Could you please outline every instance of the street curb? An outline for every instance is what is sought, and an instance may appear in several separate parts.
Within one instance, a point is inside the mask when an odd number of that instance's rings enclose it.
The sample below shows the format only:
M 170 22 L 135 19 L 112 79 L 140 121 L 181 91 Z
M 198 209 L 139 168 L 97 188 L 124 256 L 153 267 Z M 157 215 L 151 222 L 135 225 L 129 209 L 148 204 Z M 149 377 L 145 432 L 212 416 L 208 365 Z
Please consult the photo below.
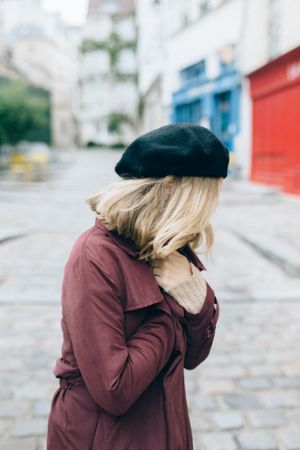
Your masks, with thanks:
M 249 233 L 245 234 L 235 229 L 229 228 L 228 230 L 244 242 L 249 245 L 257 251 L 282 269 L 289 275 L 295 277 L 300 277 L 300 253 L 291 246 L 273 237 L 256 233 Z
M 28 234 L 28 230 L 3 230 L 5 231 L 0 231 L 0 244 L 1 244 L 10 240 L 13 240 L 22 237 L 26 236 Z

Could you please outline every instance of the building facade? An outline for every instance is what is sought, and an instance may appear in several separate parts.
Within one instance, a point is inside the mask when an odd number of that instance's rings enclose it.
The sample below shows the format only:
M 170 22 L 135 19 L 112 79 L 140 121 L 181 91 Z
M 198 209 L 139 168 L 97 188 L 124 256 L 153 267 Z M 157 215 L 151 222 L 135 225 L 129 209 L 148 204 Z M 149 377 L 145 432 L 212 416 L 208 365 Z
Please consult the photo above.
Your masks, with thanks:
M 91 0 L 89 4 L 88 16 L 83 31 L 80 60 L 79 88 L 80 96 L 78 115 L 80 141 L 82 145 L 120 145 L 125 144 L 133 138 L 135 131 L 138 103 L 137 88 L 136 27 L 133 1 Z
M 289 52 L 300 45 L 299 23 L 300 9 L 300 0 L 179 0 L 175 2 L 168 0 L 145 1 L 139 0 L 137 4 L 138 30 L 139 91 L 142 100 L 143 112 L 140 130 L 145 131 L 167 123 L 189 121 L 207 126 L 221 138 L 230 150 L 230 170 L 249 180 L 266 183 L 270 182 L 270 174 L 263 175 L 262 166 L 257 160 L 259 152 L 265 153 L 265 148 L 258 149 L 262 128 L 258 128 L 258 103 L 256 87 L 258 77 L 268 91 L 268 77 L 257 71 L 262 66 L 267 74 L 270 61 L 281 66 L 283 60 L 292 64 L 292 72 L 297 73 L 297 61 L 291 61 Z M 300 145 L 296 139 L 299 135 L 296 117 L 289 125 L 295 138 L 289 150 L 287 141 L 281 152 L 287 154 L 281 158 L 297 165 L 296 161 L 288 155 L 297 153 L 294 148 Z M 281 96 L 279 112 L 287 118 L 291 107 L 297 109 Z M 289 175 L 289 181 L 279 183 L 282 189 L 296 192 L 296 188 L 287 188 L 288 184 L 296 186 L 297 172 Z M 298 94 L 295 90 L 294 104 L 298 102 Z M 298 84 L 295 79 L 293 86 Z M 280 126 L 276 132 L 281 132 Z M 281 142 L 285 137 L 283 132 Z
M 251 180 L 277 186 L 286 192 L 300 195 L 300 47 L 297 48 L 277 58 L 250 74 L 251 94 L 253 105 L 252 159 L 251 172 Z
M 43 11 L 40 0 L 3 0 L 0 5 L 1 13 L 2 55 L 2 74 L 6 75 L 10 73 L 23 79 L 33 86 L 45 89 L 50 93 L 51 105 L 51 123 L 52 145 L 59 147 L 69 147 L 74 145 L 76 134 L 76 125 L 75 121 L 77 74 L 78 70 L 77 59 L 77 50 L 71 30 L 65 25 L 57 14 L 50 14 Z
M 197 0 L 172 2 L 169 0 L 138 2 L 139 46 L 138 50 L 139 60 L 139 90 L 143 102 L 144 114 L 140 129 L 147 130 L 167 123 L 192 122 L 208 127 L 222 139 L 230 151 L 232 168 L 236 162 L 237 147 L 240 143 L 240 110 L 242 83 L 238 61 L 243 5 L 240 0 L 222 1 L 203 1 Z
M 180 70 L 180 88 L 173 93 L 172 100 L 171 122 L 175 123 L 180 122 L 191 122 L 205 126 L 213 131 L 216 135 L 220 137 L 231 153 L 234 149 L 234 138 L 238 134 L 240 126 L 239 119 L 239 111 L 241 82 L 240 75 L 235 63 L 232 47 L 226 51 L 230 52 L 230 61 L 222 60 L 219 56 L 216 61 L 217 69 L 214 75 L 210 77 L 207 70 L 208 59 L 204 58 L 197 62 Z
M 300 195 L 300 130 L 299 126 L 300 116 L 300 38 L 299 28 L 300 0 L 265 0 L 259 1 L 255 0 L 248 3 L 248 12 L 245 24 L 244 53 L 248 57 L 243 59 L 242 69 L 249 81 L 251 105 L 251 121 L 249 178 L 253 181 L 276 186 L 285 193 Z M 258 21 L 257 33 L 251 35 L 251 31 Z

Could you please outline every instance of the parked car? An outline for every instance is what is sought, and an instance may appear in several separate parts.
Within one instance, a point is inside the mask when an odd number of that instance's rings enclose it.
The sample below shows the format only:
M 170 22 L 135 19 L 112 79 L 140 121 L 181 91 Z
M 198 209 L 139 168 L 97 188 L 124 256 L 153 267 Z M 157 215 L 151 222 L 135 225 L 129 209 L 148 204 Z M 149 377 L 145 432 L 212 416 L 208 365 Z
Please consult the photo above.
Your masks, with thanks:
M 13 178 L 20 177 L 28 181 L 37 181 L 45 179 L 47 166 L 49 162 L 50 152 L 49 146 L 45 143 L 41 142 L 31 142 L 23 141 L 16 145 L 10 156 L 10 169 Z

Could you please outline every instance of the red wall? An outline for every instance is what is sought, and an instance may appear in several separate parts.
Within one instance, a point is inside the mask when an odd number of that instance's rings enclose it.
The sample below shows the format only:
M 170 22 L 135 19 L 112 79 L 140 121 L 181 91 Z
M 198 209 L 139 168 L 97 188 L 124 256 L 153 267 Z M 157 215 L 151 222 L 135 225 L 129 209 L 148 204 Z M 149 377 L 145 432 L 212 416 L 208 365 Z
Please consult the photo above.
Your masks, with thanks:
M 252 159 L 251 180 L 268 184 L 281 186 L 283 191 L 300 195 L 300 47 L 275 60 L 249 75 L 253 105 Z

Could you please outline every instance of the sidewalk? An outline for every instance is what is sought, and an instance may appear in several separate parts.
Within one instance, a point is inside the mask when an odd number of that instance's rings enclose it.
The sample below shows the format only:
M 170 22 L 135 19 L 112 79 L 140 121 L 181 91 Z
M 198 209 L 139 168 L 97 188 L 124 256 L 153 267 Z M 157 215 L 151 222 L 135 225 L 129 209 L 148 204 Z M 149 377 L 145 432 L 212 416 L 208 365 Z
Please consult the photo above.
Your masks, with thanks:
M 266 243 L 266 237 L 276 239 L 276 249 L 286 244 L 299 252 L 299 204 L 277 193 L 258 190 L 229 179 L 224 184 L 219 206 L 214 217 L 215 243 L 212 258 L 201 257 L 208 270 L 203 273 L 214 289 L 220 305 L 220 317 L 212 350 L 207 360 L 193 371 L 185 371 L 186 386 L 196 450 L 294 450 L 299 448 L 300 396 L 300 292 L 299 277 L 249 242 L 254 233 Z M 59 357 L 62 341 L 60 325 L 61 308 L 60 304 L 61 286 L 64 265 L 76 237 L 94 223 L 94 217 L 84 200 L 88 195 L 99 191 L 104 184 L 119 178 L 113 174 L 113 166 L 120 156 L 120 151 L 102 150 L 91 152 L 80 151 L 69 164 L 61 165 L 59 172 L 46 182 L 32 184 L 0 182 L 0 234 L 3 240 L 0 244 L 0 341 L 1 354 L 0 383 L 6 388 L 0 390 L 0 450 L 44 450 L 47 421 L 51 398 L 57 387 L 57 381 L 52 373 L 55 360 Z
M 234 213 L 231 222 L 228 226 L 240 239 L 247 243 L 275 264 L 292 276 L 300 277 L 300 197 L 282 193 L 278 189 L 245 181 L 241 182 L 234 181 L 229 183 L 224 190 L 223 199 L 223 203 L 232 206 L 230 214 Z M 234 208 L 234 205 L 239 208 Z

